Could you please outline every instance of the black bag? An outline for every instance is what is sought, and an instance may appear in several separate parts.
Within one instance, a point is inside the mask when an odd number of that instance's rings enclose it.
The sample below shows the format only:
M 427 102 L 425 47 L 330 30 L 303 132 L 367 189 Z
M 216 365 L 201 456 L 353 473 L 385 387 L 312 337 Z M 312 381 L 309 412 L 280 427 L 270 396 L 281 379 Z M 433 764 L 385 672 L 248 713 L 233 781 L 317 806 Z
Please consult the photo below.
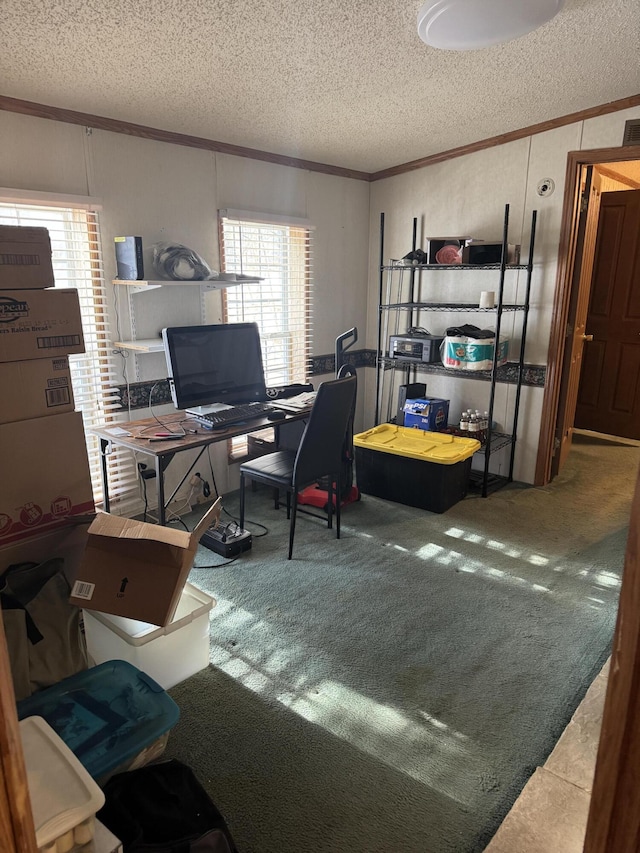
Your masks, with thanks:
M 190 768 L 174 759 L 116 775 L 109 780 L 104 788 L 105 806 L 96 814 L 99 820 L 122 841 L 124 853 L 238 853 L 224 818 L 212 802 Z

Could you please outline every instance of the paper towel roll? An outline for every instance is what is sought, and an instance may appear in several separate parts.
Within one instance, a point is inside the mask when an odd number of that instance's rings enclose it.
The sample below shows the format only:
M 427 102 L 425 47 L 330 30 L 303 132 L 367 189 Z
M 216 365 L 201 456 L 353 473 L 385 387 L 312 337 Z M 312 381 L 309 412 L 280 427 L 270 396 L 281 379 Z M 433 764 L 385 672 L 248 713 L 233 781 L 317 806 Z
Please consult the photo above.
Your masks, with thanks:
M 479 308 L 491 308 L 495 307 L 495 291 L 482 291 L 480 295 Z

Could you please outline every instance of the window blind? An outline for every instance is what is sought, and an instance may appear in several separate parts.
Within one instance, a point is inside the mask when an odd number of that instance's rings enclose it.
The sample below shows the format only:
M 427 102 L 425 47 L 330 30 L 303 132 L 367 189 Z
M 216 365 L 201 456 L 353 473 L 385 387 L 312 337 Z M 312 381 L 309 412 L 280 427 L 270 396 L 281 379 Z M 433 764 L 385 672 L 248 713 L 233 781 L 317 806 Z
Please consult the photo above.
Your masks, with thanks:
M 258 283 L 244 283 L 224 289 L 224 322 L 257 322 L 260 331 L 267 388 L 307 381 L 313 334 L 311 294 L 313 264 L 312 227 L 303 220 L 293 220 L 256 213 L 248 214 L 240 211 L 220 210 L 220 251 L 222 271 L 262 278 Z M 247 437 L 241 437 L 230 441 L 231 459 L 237 459 L 247 453 Z
M 309 227 L 232 218 L 221 211 L 221 259 L 224 272 L 256 276 L 264 279 L 256 283 L 245 283 L 225 289 L 225 322 L 258 322 L 262 341 L 266 383 L 269 388 L 307 380 L 313 333 L 311 297 L 312 257 L 312 231 Z
M 97 503 L 103 501 L 99 439 L 87 431 L 99 424 L 117 421 L 121 406 L 118 390 L 118 374 L 112 349 L 100 243 L 98 216 L 96 211 L 83 207 L 31 204 L 2 201 L 0 196 L 0 224 L 46 227 L 49 232 L 52 249 L 52 259 L 56 288 L 73 288 L 78 290 L 86 353 L 69 356 L 75 407 L 83 416 L 94 497 Z M 131 452 L 119 447 L 108 456 L 108 471 L 110 486 L 110 497 L 114 503 L 138 486 Z

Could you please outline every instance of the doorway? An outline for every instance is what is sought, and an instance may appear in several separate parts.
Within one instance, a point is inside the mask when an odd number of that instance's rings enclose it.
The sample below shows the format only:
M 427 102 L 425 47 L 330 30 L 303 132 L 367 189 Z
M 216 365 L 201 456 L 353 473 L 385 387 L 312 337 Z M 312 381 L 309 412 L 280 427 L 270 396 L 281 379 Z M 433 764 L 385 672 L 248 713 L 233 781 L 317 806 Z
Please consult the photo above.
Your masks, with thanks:
M 627 146 L 618 148 L 570 152 L 568 158 L 559 255 L 558 274 L 551 333 L 541 429 L 535 480 L 536 485 L 545 485 L 558 473 L 568 454 L 577 417 L 580 424 L 586 423 L 586 408 L 597 409 L 594 389 L 580 380 L 582 376 L 590 376 L 599 357 L 602 377 L 599 387 L 608 394 L 615 385 L 612 372 L 620 361 L 620 341 L 611 348 L 606 361 L 601 341 L 592 351 L 584 349 L 594 343 L 587 325 L 590 308 L 593 304 L 591 322 L 603 306 L 592 299 L 592 274 L 596 259 L 606 271 L 604 255 L 597 250 L 610 239 L 599 228 L 601 199 L 611 194 L 640 192 L 640 146 Z M 625 393 L 630 401 L 632 380 L 627 377 L 619 387 L 618 395 Z M 600 420 L 600 431 L 611 434 L 620 426 Z M 619 254 L 624 255 L 624 246 L 618 238 Z M 620 395 L 614 403 L 620 409 Z M 587 367 L 583 370 L 583 354 Z M 609 230 L 613 220 L 609 218 Z M 640 360 L 640 345 L 637 351 Z
M 640 396 L 637 392 L 640 358 L 640 189 L 623 189 L 625 182 L 621 186 L 600 193 L 598 224 L 586 326 L 585 340 L 574 427 L 634 439 L 640 438 Z
M 558 269 L 535 481 L 536 485 L 547 485 L 570 450 L 580 386 L 583 347 L 592 343 L 584 339 L 591 293 L 591 271 L 588 266 L 595 258 L 598 218 L 590 201 L 595 194 L 599 196 L 597 182 L 592 193 L 591 181 L 596 164 L 602 174 L 623 162 L 633 162 L 640 167 L 640 145 L 570 153 L 568 157 L 558 262 Z M 640 748 L 637 722 L 640 705 L 640 690 L 637 675 L 640 656 L 640 586 L 638 582 L 640 545 L 640 478 L 638 474 L 632 508 L 617 623 L 612 646 L 611 678 L 608 683 L 584 849 L 586 853 L 630 853 L 638 850 L 639 821 L 629 817 L 638 814 L 637 758 Z

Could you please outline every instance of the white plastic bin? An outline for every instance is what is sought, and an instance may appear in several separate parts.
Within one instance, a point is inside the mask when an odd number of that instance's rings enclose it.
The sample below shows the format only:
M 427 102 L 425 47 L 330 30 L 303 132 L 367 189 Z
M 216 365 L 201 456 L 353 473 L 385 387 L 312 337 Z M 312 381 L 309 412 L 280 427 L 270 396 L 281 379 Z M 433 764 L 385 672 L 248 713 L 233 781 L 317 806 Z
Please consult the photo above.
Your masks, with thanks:
M 95 814 L 105 804 L 104 794 L 73 753 L 45 720 L 37 715 L 20 720 L 19 726 L 23 749 L 31 804 L 36 833 L 36 842 L 41 853 L 66 853 L 90 842 L 94 837 Z
M 110 660 L 125 660 L 149 675 L 166 690 L 206 667 L 209 663 L 210 611 L 216 605 L 213 598 L 187 582 L 183 591 L 173 621 L 163 628 L 144 622 L 94 611 L 84 610 L 85 628 L 88 652 L 97 664 Z

